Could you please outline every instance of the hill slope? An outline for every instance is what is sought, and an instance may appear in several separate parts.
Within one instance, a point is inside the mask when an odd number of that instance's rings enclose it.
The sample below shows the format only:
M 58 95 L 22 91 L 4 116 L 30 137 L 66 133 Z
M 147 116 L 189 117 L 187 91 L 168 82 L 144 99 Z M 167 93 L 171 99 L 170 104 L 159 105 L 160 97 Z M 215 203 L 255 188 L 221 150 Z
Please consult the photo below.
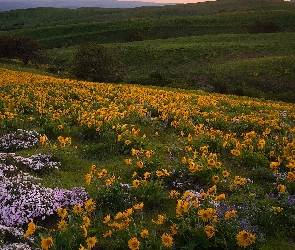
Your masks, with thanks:
M 71 73 L 74 56 L 78 46 L 86 42 L 94 42 L 103 44 L 111 49 L 113 53 L 125 66 L 126 76 L 121 80 L 126 83 L 137 83 L 188 88 L 201 88 L 205 90 L 276 99 L 293 102 L 295 98 L 294 75 L 294 42 L 295 4 L 278 0 L 219 0 L 221 1 L 192 4 L 155 7 L 144 7 L 132 9 L 118 9 L 87 8 L 71 9 L 41 8 L 13 11 L 0 13 L 1 35 L 11 34 L 28 36 L 42 43 L 49 57 L 47 69 L 54 73 L 63 72 Z M 276 28 L 273 34 L 261 34 L 269 31 L 266 25 L 271 25 Z

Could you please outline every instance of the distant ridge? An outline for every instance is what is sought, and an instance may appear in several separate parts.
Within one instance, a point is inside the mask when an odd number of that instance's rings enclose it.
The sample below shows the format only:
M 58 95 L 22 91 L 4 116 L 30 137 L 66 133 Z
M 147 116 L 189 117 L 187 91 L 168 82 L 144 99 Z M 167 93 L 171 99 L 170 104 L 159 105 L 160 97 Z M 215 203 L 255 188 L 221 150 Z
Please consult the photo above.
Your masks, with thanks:
M 164 4 L 160 4 L 151 2 L 131 1 L 104 0 L 61 0 L 62 1 L 52 0 L 46 1 L 26 0 L 22 1 L 18 0 L 12 0 L 8 1 L 0 2 L 0 12 L 13 10 L 20 9 L 24 9 L 42 7 L 70 8 L 90 7 L 113 8 L 132 8 L 146 6 L 163 6 Z M 170 4 L 165 4 L 166 5 Z

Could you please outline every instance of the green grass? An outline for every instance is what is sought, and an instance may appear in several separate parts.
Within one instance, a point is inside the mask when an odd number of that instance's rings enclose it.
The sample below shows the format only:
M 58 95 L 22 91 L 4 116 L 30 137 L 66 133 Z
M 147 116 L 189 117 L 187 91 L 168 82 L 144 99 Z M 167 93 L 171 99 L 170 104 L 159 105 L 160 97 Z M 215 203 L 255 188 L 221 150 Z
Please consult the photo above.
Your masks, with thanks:
M 4 34 L 8 33 L 29 36 L 41 42 L 46 48 L 63 47 L 71 46 L 83 43 L 86 40 L 101 43 L 113 43 L 120 42 L 122 43 L 135 40 L 163 39 L 174 37 L 183 37 L 205 35 L 228 34 L 240 34 L 247 33 L 250 25 L 258 21 L 271 21 L 279 25 L 282 31 L 294 31 L 294 10 L 274 10 L 272 11 L 256 11 L 228 12 L 199 16 L 195 16 L 179 17 L 175 16 L 171 17 L 143 18 L 132 18 L 119 20 L 105 21 L 101 22 L 97 21 L 73 24 L 61 24 L 49 26 L 20 29 L 18 29 L 0 33 Z
M 293 102 L 295 94 L 294 76 L 295 68 L 295 53 L 294 4 L 276 0 L 245 0 L 241 1 L 221 0 L 216 2 L 160 7 L 145 7 L 133 9 L 116 9 L 82 8 L 76 10 L 45 8 L 22 10 L 0 13 L 0 35 L 11 34 L 27 35 L 41 42 L 49 59 L 47 65 L 43 65 L 38 68 L 32 65 L 25 67 L 18 61 L 0 60 L 0 67 L 47 75 L 49 71 L 54 75 L 67 78 L 71 76 L 72 62 L 78 45 L 87 41 L 94 41 L 109 47 L 117 58 L 124 64 L 127 73 L 122 82 L 130 86 L 135 84 L 149 85 L 151 89 L 170 90 L 180 93 L 196 93 L 201 96 L 207 95 L 203 90 Z M 117 176 L 121 176 L 122 181 L 130 182 L 130 173 L 140 170 L 136 167 L 127 168 L 124 164 L 124 160 L 130 152 L 114 146 L 114 133 L 109 131 L 97 138 L 79 138 L 78 128 L 72 128 L 73 143 L 78 145 L 78 151 L 64 151 L 56 152 L 56 156 L 63 164 L 59 170 L 47 173 L 42 182 L 47 187 L 61 187 L 70 189 L 75 186 L 85 186 L 89 192 L 95 193 L 95 187 L 86 185 L 84 176 L 92 164 L 105 168 Z M 194 146 L 198 147 L 210 143 L 211 148 L 221 152 L 223 163 L 233 174 L 247 176 L 256 181 L 254 189 L 262 200 L 272 186 L 273 178 L 266 163 L 266 157 L 259 154 L 247 156 L 239 161 L 233 160 L 228 152 L 224 153 L 219 141 L 200 137 Z M 155 149 L 158 158 L 147 167 L 153 170 L 157 167 L 171 167 L 166 155 L 168 144 L 179 159 L 185 151 L 176 143 L 181 129 L 165 128 L 162 123 L 151 121 L 150 123 L 128 120 L 119 122 L 134 123 L 150 138 L 144 145 L 133 145 L 137 148 Z M 233 118 L 242 114 L 246 115 L 257 112 L 262 108 L 253 104 L 236 106 L 227 100 L 220 100 L 218 109 L 211 106 L 200 106 L 201 112 L 225 112 Z M 276 250 L 295 249 L 294 242 L 283 235 L 269 236 L 267 241 L 260 250 Z M 248 34 L 249 25 L 261 20 L 276 22 L 280 27 L 282 32 L 267 34 Z M 227 125 L 222 121 L 211 124 L 216 129 L 241 133 L 256 128 L 257 124 L 245 124 Z M 192 118 L 197 124 L 206 122 L 205 118 L 198 116 Z M 151 219 L 159 211 L 155 209 L 146 215 Z M 23 155 L 34 154 L 32 150 L 18 152 Z M 243 97 L 231 96 L 232 100 L 248 99 Z M 156 131 L 160 131 L 160 137 L 151 137 Z M 169 203 L 164 207 L 169 214 L 175 213 L 168 209 Z M 153 117 L 159 112 L 153 109 Z M 97 219 L 101 220 L 103 216 L 99 214 Z M 163 89 L 153 85 L 162 85 Z M 87 129 L 81 133 L 87 134 Z
M 158 84 L 182 87 L 187 88 L 201 89 L 217 91 L 215 84 L 219 86 L 223 84 L 227 85 L 227 89 L 224 93 L 232 93 L 248 95 L 256 97 L 275 98 L 280 100 L 293 101 L 294 91 L 294 84 L 293 80 L 294 74 L 294 33 L 276 33 L 274 34 L 236 34 L 201 36 L 137 42 L 114 45 L 109 46 L 128 69 L 127 74 L 127 81 L 131 82 L 156 85 Z M 156 71 L 162 78 L 162 82 L 159 83 L 151 78 Z M 244 93 L 238 93 L 234 86 L 243 84 Z M 276 95 L 279 93 L 283 95 L 285 92 L 285 97 Z
M 295 226 L 287 223 L 293 218 L 292 209 L 284 199 L 295 192 L 294 185 L 286 181 L 288 193 L 282 194 L 283 199 L 267 199 L 269 192 L 276 192 L 276 185 L 282 181 L 275 178 L 269 164 L 280 156 L 285 165 L 292 154 L 290 147 L 294 140 L 286 139 L 285 135 L 294 134 L 294 105 L 290 104 L 228 95 L 210 94 L 199 91 L 153 87 L 149 88 L 140 86 L 89 83 L 85 84 L 78 82 L 40 76 L 34 76 L 8 71 L 8 77 L 3 76 L 3 94 L 1 115 L 5 110 L 19 115 L 14 118 L 1 118 L 1 134 L 6 133 L 5 128 L 37 129 L 41 134 L 46 133 L 51 143 L 45 149 L 41 146 L 26 150 L 20 150 L 15 153 L 26 156 L 41 152 L 51 152 L 62 164 L 59 170 L 44 171 L 40 176 L 44 186 L 70 189 L 76 186 L 84 186 L 98 202 L 111 202 L 113 207 L 106 206 L 98 208 L 92 218 L 90 234 L 101 238 L 99 244 L 117 250 L 122 243 L 124 250 L 131 235 L 135 235 L 133 226 L 142 227 L 149 224 L 159 214 L 165 213 L 174 223 L 176 200 L 168 199 L 168 194 L 171 189 L 176 189 L 182 192 L 188 189 L 207 189 L 213 185 L 212 175 L 217 174 L 222 178 L 221 170 L 226 168 L 230 173 L 229 180 L 224 180 L 217 183 L 217 194 L 226 193 L 226 202 L 242 207 L 245 201 L 251 206 L 246 215 L 266 233 L 267 242 L 261 242 L 262 250 L 294 249 L 292 238 Z M 107 226 L 102 224 L 103 217 L 110 213 L 114 215 L 119 211 L 124 211 L 130 204 L 124 201 L 126 193 L 119 183 L 132 184 L 134 170 L 138 173 L 138 179 L 147 171 L 154 173 L 153 180 L 147 188 L 131 189 L 132 202 L 145 201 L 145 211 L 133 220 L 135 224 L 130 225 L 130 231 L 114 232 L 116 239 L 110 243 L 100 236 L 107 231 Z M 81 126 L 76 118 L 87 109 L 89 113 L 115 105 L 120 111 L 131 109 L 141 102 L 146 109 L 152 113 L 152 118 L 133 114 L 108 122 L 104 121 L 100 131 L 96 131 L 96 126 L 88 127 L 87 123 Z M 115 186 L 108 187 L 104 185 L 86 185 L 85 175 L 93 163 L 99 170 L 106 168 L 110 177 L 114 175 L 119 178 Z M 198 153 L 196 163 L 201 161 L 205 168 L 210 153 L 216 153 L 216 160 L 222 163 L 222 169 L 214 169 L 209 171 L 190 173 L 188 164 L 182 164 L 182 157 L 191 158 L 195 149 Z M 256 131 L 256 135 L 250 143 L 255 148 L 253 152 L 246 147 L 241 150 L 241 156 L 236 157 L 231 154 L 231 149 L 238 147 L 234 142 L 245 143 L 245 134 L 251 131 Z M 131 154 L 131 148 L 155 151 L 148 160 L 143 152 L 139 157 L 146 163 L 143 169 L 136 166 L 136 157 Z M 232 191 L 229 186 L 235 175 L 246 177 L 253 181 Z M 177 119 L 182 121 L 179 128 L 164 124 L 160 117 L 163 112 L 168 112 L 170 121 Z M 155 170 L 168 169 L 172 174 L 162 179 L 164 184 L 156 183 Z M 56 139 L 58 135 L 72 137 L 72 144 L 62 149 Z M 235 233 L 229 224 L 226 229 L 221 226 L 219 230 L 225 230 L 232 240 L 230 249 L 236 249 Z M 284 213 L 282 218 L 271 213 L 270 206 L 284 206 Z M 176 240 L 177 244 L 188 244 L 189 235 L 182 231 L 183 237 Z M 257 141 L 263 138 L 267 144 L 263 149 L 257 149 Z M 209 145 L 209 153 L 203 159 L 201 147 Z M 51 116 L 57 112 L 64 114 L 58 121 L 54 121 Z M 243 209 L 239 209 L 239 216 L 236 223 L 245 216 Z M 39 107 L 35 105 L 44 102 L 42 115 L 40 118 Z M 133 158 L 133 165 L 125 164 L 125 158 Z M 132 128 L 141 129 L 136 136 L 131 133 Z M 173 181 L 184 183 L 182 187 L 174 187 Z M 76 234 L 81 233 L 78 223 L 70 225 L 77 228 Z M 50 226 L 54 226 L 55 218 L 49 217 Z M 174 158 L 172 161 L 168 156 L 168 146 Z M 286 118 L 279 114 L 281 110 L 286 110 Z M 35 117 L 31 122 L 24 122 L 29 116 Z M 272 132 L 266 136 L 262 133 L 270 128 Z M 270 157 L 270 150 L 275 150 L 275 158 Z M 206 236 L 197 235 L 197 239 L 207 240 Z M 204 128 L 197 133 L 199 124 L 204 124 Z M 159 229 L 158 235 L 170 229 Z M 29 115 L 23 107 L 31 107 Z M 61 131 L 57 127 L 61 122 L 64 126 Z M 123 136 L 121 142 L 117 140 L 119 134 Z M 223 144 L 226 140 L 230 144 L 224 148 Z M 125 139 L 130 139 L 131 144 L 125 144 Z M 263 239 L 261 235 L 257 235 L 257 241 Z M 194 136 L 189 142 L 188 133 Z M 283 224 L 282 231 L 287 235 L 279 235 Z M 19 105 L 15 105 L 15 100 L 20 100 Z M 238 122 L 232 122 L 237 118 L 242 119 Z M 192 146 L 192 151 L 188 150 L 187 146 Z M 150 231 L 156 226 L 151 224 Z M 73 240 L 69 238 L 65 237 L 65 241 Z M 263 122 L 256 122 L 260 117 Z M 57 149 L 51 148 L 56 143 Z M 55 237 L 56 245 L 60 243 Z M 189 119 L 184 118 L 187 112 Z M 143 140 L 143 134 L 148 136 Z M 122 129 L 123 123 L 127 126 Z M 149 249 L 160 249 L 156 247 Z
M 113 21 L 133 19 L 159 18 L 176 17 L 181 17 L 185 18 L 199 16 L 209 15 L 228 12 L 259 10 L 269 11 L 274 10 L 284 10 L 291 11 L 295 9 L 294 4 L 280 0 L 244 0 L 240 1 L 236 0 L 221 0 L 214 2 L 208 2 L 195 4 L 177 5 L 158 7 L 145 7 L 130 9 L 114 9 L 92 8 L 67 9 L 45 8 L 40 8 L 24 10 L 16 10 L 8 12 L 0 12 L 0 28 L 3 29 L 28 28 L 63 25 L 69 25 L 73 24 L 97 22 Z
M 93 8 L 65 9 L 43 8 L 13 11 L 0 13 L 1 28 L 0 35 L 13 34 L 30 36 L 42 43 L 49 58 L 46 67 L 39 68 L 51 73 L 59 72 L 60 77 L 71 77 L 72 63 L 77 46 L 85 42 L 96 42 L 108 46 L 125 67 L 126 76 L 120 80 L 125 83 L 134 83 L 194 89 L 227 93 L 287 101 L 294 101 L 294 40 L 295 4 L 278 0 L 241 1 L 231 0 L 223 0 L 214 2 L 156 7 L 144 7 L 132 9 L 109 9 Z M 258 21 L 273 22 L 280 28 L 280 32 L 265 34 L 249 34 L 249 27 Z

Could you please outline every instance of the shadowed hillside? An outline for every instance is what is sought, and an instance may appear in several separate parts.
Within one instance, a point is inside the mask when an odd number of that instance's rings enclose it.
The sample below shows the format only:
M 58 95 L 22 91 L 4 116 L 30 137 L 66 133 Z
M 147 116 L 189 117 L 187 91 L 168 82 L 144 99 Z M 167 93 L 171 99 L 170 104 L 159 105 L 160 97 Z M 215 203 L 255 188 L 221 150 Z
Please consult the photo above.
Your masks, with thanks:
M 198 89 L 223 93 L 230 93 L 290 101 L 294 100 L 294 46 L 295 3 L 276 0 L 243 1 L 229 0 L 220 0 L 215 2 L 207 2 L 194 4 L 126 9 L 81 8 L 77 9 L 41 8 L 4 12 L 0 13 L 1 35 L 8 35 L 27 36 L 41 43 L 48 56 L 48 63 L 44 70 L 52 73 L 65 72 L 67 77 L 71 76 L 74 57 L 78 47 L 87 42 L 93 42 L 106 45 L 124 65 L 125 76 L 119 80 L 126 83 L 138 83 L 143 84 Z

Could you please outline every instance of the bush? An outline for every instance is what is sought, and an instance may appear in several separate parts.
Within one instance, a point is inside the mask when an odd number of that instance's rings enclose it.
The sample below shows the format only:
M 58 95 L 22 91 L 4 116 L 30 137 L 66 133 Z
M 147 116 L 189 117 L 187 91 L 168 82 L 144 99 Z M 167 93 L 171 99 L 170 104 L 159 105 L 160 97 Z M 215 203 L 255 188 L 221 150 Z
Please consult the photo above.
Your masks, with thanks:
M 248 30 L 250 34 L 251 33 L 272 33 L 279 32 L 281 29 L 278 23 L 277 23 L 273 21 L 256 21 L 255 23 L 250 26 Z
M 18 36 L 3 36 L 1 37 L 0 38 L 0 57 L 8 58 L 13 59 L 17 59 L 21 60 L 26 66 L 29 62 L 31 62 L 35 64 L 39 64 L 43 62 L 44 60 L 44 56 L 41 45 L 36 41 L 28 37 Z
M 127 33 L 126 38 L 126 42 L 141 41 L 142 41 L 146 39 L 145 35 L 145 31 L 144 29 L 140 29 L 138 30 L 132 30 Z
M 79 47 L 74 59 L 73 66 L 74 64 L 73 70 L 73 74 L 79 79 L 101 82 L 111 82 L 119 80 L 122 75 L 122 66 L 120 62 L 116 59 L 109 49 L 101 45 L 94 43 L 86 43 Z

